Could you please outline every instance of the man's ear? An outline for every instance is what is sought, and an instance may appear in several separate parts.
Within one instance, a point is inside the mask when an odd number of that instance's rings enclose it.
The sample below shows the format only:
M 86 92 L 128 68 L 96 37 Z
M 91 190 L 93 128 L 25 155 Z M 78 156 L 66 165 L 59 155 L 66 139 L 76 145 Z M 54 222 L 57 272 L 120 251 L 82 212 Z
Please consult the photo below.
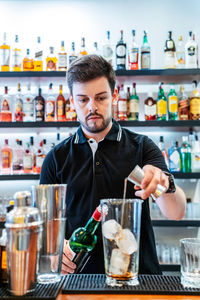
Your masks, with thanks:
M 74 104 L 74 100 L 71 94 L 69 94 L 69 98 L 71 107 L 75 110 Z
M 117 89 L 116 87 L 112 96 L 112 104 L 116 104 L 118 100 L 119 94 Z

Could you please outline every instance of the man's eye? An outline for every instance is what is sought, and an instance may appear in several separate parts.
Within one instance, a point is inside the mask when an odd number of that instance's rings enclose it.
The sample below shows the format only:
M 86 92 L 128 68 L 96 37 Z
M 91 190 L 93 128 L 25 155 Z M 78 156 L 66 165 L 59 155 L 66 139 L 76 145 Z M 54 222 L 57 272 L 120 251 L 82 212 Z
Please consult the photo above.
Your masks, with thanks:
M 105 95 L 104 97 L 99 97 L 95 100 L 99 101 L 102 101 L 106 99 Z
M 84 103 L 88 100 L 85 98 L 77 100 L 81 103 Z

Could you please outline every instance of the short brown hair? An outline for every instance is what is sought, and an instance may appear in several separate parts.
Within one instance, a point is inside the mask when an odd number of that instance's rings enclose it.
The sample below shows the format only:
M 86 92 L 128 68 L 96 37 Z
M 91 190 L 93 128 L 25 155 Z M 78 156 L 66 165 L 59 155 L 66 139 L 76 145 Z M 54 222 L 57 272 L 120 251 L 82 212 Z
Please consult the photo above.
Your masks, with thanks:
M 72 96 L 73 84 L 75 82 L 86 82 L 96 78 L 102 77 L 103 76 L 107 78 L 112 93 L 114 92 L 116 80 L 115 77 L 115 73 L 110 63 L 105 60 L 102 56 L 94 55 L 85 55 L 75 60 L 70 66 L 67 72 L 67 80 L 68 86 L 71 94 Z

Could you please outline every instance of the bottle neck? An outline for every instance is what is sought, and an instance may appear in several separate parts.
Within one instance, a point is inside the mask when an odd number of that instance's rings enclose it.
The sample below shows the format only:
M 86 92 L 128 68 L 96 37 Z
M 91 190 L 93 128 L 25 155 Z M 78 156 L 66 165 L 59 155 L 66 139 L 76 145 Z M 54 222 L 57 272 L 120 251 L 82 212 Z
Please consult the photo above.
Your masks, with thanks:
M 99 211 L 99 207 L 97 207 L 91 218 L 90 218 L 85 227 L 86 231 L 91 234 L 93 235 L 98 227 L 100 223 L 101 219 L 101 212 Z

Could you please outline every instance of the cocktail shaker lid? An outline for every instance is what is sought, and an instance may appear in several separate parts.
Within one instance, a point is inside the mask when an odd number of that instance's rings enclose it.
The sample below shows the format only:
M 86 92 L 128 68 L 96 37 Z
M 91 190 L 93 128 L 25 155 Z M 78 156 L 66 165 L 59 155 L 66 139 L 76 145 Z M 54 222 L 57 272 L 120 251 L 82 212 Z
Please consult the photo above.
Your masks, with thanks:
M 18 191 L 20 192 L 16 192 L 13 197 L 14 199 L 14 205 L 15 207 L 26 206 L 30 206 L 31 204 L 31 192 L 27 191 Z

